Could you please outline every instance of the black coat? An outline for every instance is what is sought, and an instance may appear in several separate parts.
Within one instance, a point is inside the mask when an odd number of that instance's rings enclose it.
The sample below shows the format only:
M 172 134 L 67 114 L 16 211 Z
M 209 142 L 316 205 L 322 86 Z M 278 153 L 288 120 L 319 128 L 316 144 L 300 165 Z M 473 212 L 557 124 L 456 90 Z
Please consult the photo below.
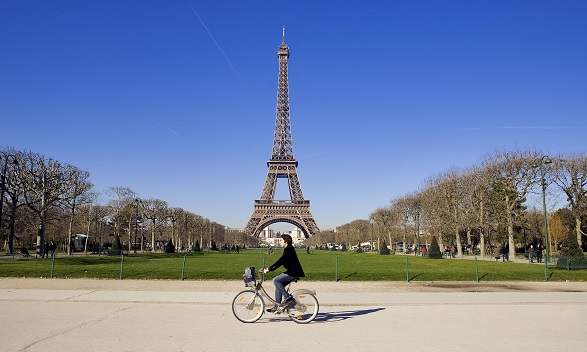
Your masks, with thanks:
M 282 266 L 286 269 L 285 274 L 289 275 L 293 277 L 304 277 L 305 275 L 302 268 L 293 245 L 289 244 L 284 249 L 282 256 L 272 265 L 268 268 L 271 272 Z

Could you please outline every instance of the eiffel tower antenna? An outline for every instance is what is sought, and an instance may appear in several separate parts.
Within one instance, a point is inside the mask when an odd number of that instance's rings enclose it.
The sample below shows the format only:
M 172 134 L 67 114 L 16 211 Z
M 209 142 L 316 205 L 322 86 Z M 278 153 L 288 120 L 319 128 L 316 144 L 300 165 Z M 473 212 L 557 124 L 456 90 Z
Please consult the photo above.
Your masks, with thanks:
M 282 45 L 286 44 L 285 43 L 285 26 L 283 26 L 282 29 Z
M 317 233 L 319 229 L 310 211 L 310 201 L 305 199 L 298 179 L 297 170 L 298 163 L 294 158 L 291 129 L 289 99 L 288 70 L 289 48 L 285 42 L 285 27 L 282 27 L 282 42 L 278 49 L 279 69 L 277 103 L 273 145 L 271 158 L 267 162 L 268 172 L 260 199 L 255 200 L 254 211 L 245 229 L 249 235 L 256 236 L 266 227 L 276 222 L 287 222 L 296 226 L 308 237 Z M 290 192 L 290 200 L 274 200 L 277 178 L 287 178 Z

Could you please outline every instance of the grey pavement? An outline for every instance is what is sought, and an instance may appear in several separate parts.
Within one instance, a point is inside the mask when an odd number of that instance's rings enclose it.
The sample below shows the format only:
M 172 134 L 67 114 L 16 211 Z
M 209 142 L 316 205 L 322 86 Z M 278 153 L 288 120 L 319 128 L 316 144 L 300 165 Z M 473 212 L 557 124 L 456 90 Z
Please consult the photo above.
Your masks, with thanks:
M 36 279 L 0 279 L 0 310 L 3 314 L 0 336 L 0 351 L 60 352 L 77 351 L 249 351 L 257 349 L 271 351 L 373 351 L 381 349 L 431 351 L 519 351 L 529 349 L 567 351 L 583 351 L 587 342 L 587 283 L 417 283 L 349 283 L 299 282 L 296 288 L 315 288 L 320 305 L 320 312 L 315 322 L 302 326 L 284 317 L 266 313 L 257 323 L 245 324 L 237 321 L 232 314 L 230 304 L 234 295 L 245 287 L 240 281 L 160 281 Z

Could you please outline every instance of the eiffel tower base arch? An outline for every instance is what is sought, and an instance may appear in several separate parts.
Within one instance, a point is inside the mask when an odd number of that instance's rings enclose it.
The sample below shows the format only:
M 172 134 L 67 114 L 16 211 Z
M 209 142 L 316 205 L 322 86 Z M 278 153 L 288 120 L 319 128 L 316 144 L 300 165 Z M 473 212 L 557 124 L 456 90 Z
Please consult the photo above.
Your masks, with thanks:
M 272 224 L 280 222 L 284 222 L 292 224 L 298 227 L 304 234 L 306 238 L 315 235 L 319 230 L 310 211 L 309 201 L 272 201 L 256 200 L 254 211 L 245 229 L 246 234 L 257 237 L 262 231 L 266 227 Z

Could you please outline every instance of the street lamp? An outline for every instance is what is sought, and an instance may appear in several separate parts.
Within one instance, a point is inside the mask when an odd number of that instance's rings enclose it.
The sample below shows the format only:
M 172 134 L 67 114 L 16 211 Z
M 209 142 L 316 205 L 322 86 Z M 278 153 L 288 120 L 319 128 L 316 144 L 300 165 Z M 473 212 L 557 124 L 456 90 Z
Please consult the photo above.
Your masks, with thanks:
M 415 203 L 416 213 L 417 233 L 417 248 L 415 252 L 415 253 L 417 256 L 420 251 L 420 206 L 419 201 L 416 201 Z
M 4 162 L 1 175 L 0 182 L 0 230 L 1 228 L 2 214 L 4 197 L 6 177 L 7 168 L 8 164 L 8 159 L 12 156 L 12 165 L 18 165 L 18 159 L 13 155 L 4 153 Z M 6 255 L 13 255 L 13 237 L 9 235 L 8 243 L 6 251 Z M 2 160 L 2 156 L 0 154 L 0 160 Z
M 541 178 L 542 194 L 543 205 L 544 219 L 545 247 L 546 253 L 544 265 L 544 269 L 545 281 L 547 281 L 547 267 L 549 259 L 549 253 L 548 230 L 547 211 L 546 207 L 545 196 L 546 185 L 545 176 L 545 165 L 552 163 L 552 160 L 547 156 L 542 156 L 542 157 L 535 159 L 532 165 L 533 169 L 534 168 L 540 167 Z
M 373 218 L 370 219 L 371 231 L 371 243 L 370 248 L 371 246 L 371 252 L 373 252 L 373 234 L 374 222 L 375 222 Z
M 138 198 L 135 199 L 136 203 L 136 208 L 135 227 L 135 232 L 134 245 L 133 245 L 135 255 L 137 252 L 137 246 L 138 228 L 139 211 L 140 199 Z M 142 244 L 142 239 L 141 242 Z

